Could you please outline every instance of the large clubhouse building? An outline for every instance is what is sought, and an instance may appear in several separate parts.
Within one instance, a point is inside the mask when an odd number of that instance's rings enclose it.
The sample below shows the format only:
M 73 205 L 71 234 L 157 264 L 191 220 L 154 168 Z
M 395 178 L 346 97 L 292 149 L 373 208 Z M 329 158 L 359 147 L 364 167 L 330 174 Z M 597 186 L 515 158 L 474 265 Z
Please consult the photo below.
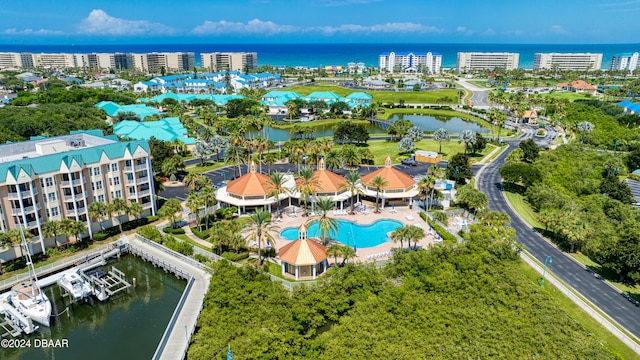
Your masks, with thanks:
M 115 136 L 103 137 L 101 131 L 75 131 L 68 135 L 49 138 L 42 137 L 27 141 L 0 145 L 0 231 L 6 232 L 21 225 L 28 230 L 33 238 L 33 252 L 46 252 L 46 247 L 55 245 L 57 239 L 43 237 L 43 224 L 51 220 L 73 219 L 85 223 L 89 238 L 103 226 L 117 225 L 112 219 L 91 219 L 88 208 L 95 201 L 108 203 L 117 198 L 123 199 L 129 204 L 135 202 L 141 203 L 145 215 L 156 214 L 149 147 L 146 141 L 121 142 Z M 0 254 L 5 261 L 15 255 L 8 251 Z

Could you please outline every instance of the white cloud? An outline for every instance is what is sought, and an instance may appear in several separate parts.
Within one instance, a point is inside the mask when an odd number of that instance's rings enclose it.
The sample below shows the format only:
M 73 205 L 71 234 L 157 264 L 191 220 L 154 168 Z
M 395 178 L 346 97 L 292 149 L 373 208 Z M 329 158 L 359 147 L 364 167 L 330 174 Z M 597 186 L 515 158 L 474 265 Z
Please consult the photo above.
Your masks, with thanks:
M 286 33 L 293 33 L 301 30 L 297 26 L 287 25 L 279 25 L 270 21 L 262 21 L 257 18 L 246 23 L 236 22 L 232 22 L 223 20 L 215 22 L 207 21 L 193 29 L 192 32 L 199 35 L 214 34 L 261 34 L 272 35 Z
M 521 30 L 508 30 L 501 33 L 504 35 L 510 35 L 517 36 L 521 36 L 525 34 L 525 32 Z
M 175 30 L 168 26 L 158 23 L 152 23 L 146 20 L 130 20 L 113 17 L 108 14 L 104 11 L 100 9 L 93 9 L 86 18 L 82 20 L 78 26 L 78 32 L 87 35 L 114 35 L 118 36 L 135 35 L 166 35 L 175 33 Z
M 23 30 L 18 30 L 15 28 L 10 28 L 3 31 L 2 34 L 13 35 L 62 35 L 65 33 L 57 30 L 41 29 L 36 30 L 28 28 Z
M 198 35 L 215 34 L 213 35 L 230 34 L 242 35 L 247 34 L 260 34 L 269 35 L 299 33 L 321 33 L 325 35 L 332 35 L 338 33 L 418 33 L 442 32 L 442 30 L 432 26 L 428 26 L 416 23 L 407 22 L 399 23 L 390 23 L 371 25 L 345 24 L 338 26 L 304 27 L 277 24 L 273 22 L 255 19 L 246 23 L 238 22 L 232 22 L 223 20 L 215 22 L 211 21 L 206 21 L 192 30 L 193 33 Z
M 483 32 L 483 35 L 490 36 L 492 36 L 496 35 L 496 31 L 491 28 L 488 28 L 487 30 Z
M 461 34 L 467 35 L 471 35 L 475 32 L 474 31 L 463 26 L 459 26 L 456 28 L 456 32 L 463 33 Z
M 563 29 L 561 25 L 552 25 L 550 28 L 550 33 L 555 34 L 568 34 L 568 32 L 564 29 Z

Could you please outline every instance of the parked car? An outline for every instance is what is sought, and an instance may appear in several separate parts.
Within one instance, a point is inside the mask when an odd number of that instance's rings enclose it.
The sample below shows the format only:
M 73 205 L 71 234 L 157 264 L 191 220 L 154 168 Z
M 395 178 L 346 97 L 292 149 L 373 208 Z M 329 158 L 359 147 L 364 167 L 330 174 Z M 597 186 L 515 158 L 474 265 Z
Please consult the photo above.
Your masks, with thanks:
M 402 159 L 401 162 L 404 165 L 416 166 L 419 164 L 412 158 L 404 158 L 406 159 Z

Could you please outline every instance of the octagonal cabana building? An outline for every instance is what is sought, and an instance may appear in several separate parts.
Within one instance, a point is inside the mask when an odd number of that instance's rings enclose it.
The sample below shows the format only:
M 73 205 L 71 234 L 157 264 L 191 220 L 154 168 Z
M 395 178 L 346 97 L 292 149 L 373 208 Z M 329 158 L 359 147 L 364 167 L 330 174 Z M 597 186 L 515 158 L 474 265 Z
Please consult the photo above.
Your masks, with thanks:
M 279 249 L 279 257 L 281 261 L 282 273 L 283 276 L 291 277 L 297 280 L 310 280 L 315 279 L 326 271 L 328 264 L 325 246 L 313 240 L 307 238 L 308 229 L 303 223 L 298 229 L 298 239 L 290 242 Z
M 261 207 L 265 210 L 271 211 L 272 205 L 289 197 L 286 193 L 280 194 L 277 200 L 274 196 L 268 196 L 272 188 L 269 184 L 271 178 L 256 171 L 256 164 L 252 162 L 248 173 L 230 182 L 224 187 L 222 187 L 216 191 L 216 199 L 222 203 L 229 206 L 233 205 L 238 207 L 238 214 L 245 213 L 249 210 Z M 284 185 L 288 187 L 293 186 L 293 178 L 289 176 Z
M 318 185 L 313 188 L 315 198 L 321 197 L 325 197 L 330 199 L 339 205 L 340 209 L 343 209 L 344 201 L 351 198 L 350 192 L 341 186 L 346 182 L 345 178 L 331 171 L 326 169 L 325 160 L 321 158 L 318 162 L 318 169 L 315 171 L 313 176 L 317 179 Z M 292 196 L 300 201 L 302 196 L 299 190 L 295 190 L 292 194 Z M 296 189 L 302 180 L 298 179 L 296 182 Z
M 392 167 L 391 157 L 387 156 L 385 160 L 385 166 L 361 177 L 363 188 L 363 193 L 368 197 L 376 198 L 376 188 L 370 185 L 371 180 L 380 175 L 388 183 L 379 194 L 381 201 L 381 209 L 388 203 L 402 205 L 411 205 L 413 198 L 418 195 L 418 191 L 415 180 L 403 172 Z

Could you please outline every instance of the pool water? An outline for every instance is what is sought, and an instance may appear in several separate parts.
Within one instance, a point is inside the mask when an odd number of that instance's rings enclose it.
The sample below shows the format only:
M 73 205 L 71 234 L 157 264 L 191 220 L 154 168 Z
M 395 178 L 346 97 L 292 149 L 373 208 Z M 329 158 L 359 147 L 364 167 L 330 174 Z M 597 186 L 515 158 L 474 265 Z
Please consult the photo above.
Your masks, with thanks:
M 362 225 L 344 220 L 338 220 L 338 234 L 331 232 L 330 237 L 345 245 L 352 246 L 359 248 L 367 248 L 377 246 L 387 241 L 387 233 L 393 231 L 398 228 L 404 226 L 401 222 L 393 220 L 380 220 L 368 225 Z M 297 240 L 298 229 L 293 227 L 284 229 L 280 234 L 280 237 L 286 240 Z M 308 233 L 308 237 L 320 237 L 320 231 L 318 221 L 309 226 Z

